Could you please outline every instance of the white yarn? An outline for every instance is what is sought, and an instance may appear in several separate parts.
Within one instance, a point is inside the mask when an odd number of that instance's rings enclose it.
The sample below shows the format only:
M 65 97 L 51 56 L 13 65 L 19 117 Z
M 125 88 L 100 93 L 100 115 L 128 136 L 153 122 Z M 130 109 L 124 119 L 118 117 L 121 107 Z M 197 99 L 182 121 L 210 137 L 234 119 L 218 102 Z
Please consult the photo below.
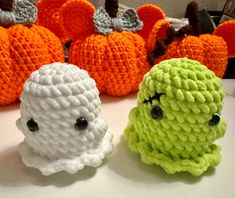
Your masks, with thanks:
M 21 115 L 16 124 L 19 130 L 21 130 L 25 136 L 24 142 L 20 144 L 19 151 L 26 166 L 38 168 L 45 175 L 49 175 L 56 172 L 64 170 L 70 173 L 74 173 L 81 169 L 86 165 L 95 167 L 99 165 L 104 157 L 112 151 L 112 135 L 107 132 L 107 125 L 103 120 L 98 117 L 100 112 L 100 104 L 99 93 L 96 87 L 95 81 L 91 79 L 86 71 L 80 69 L 76 66 L 64 63 L 53 63 L 42 67 L 38 70 L 32 73 L 30 77 L 24 86 L 24 90 L 21 96 Z M 88 127 L 83 130 L 75 130 L 76 119 L 83 117 L 88 121 Z M 32 132 L 27 128 L 27 122 L 32 118 L 38 125 L 40 131 Z

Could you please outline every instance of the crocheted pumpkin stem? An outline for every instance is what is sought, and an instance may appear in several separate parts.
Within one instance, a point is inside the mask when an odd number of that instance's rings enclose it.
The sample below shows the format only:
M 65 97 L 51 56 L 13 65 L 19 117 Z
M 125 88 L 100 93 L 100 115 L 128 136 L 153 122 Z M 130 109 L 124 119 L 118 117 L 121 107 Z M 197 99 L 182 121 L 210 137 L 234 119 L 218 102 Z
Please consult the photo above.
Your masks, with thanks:
M 7 11 L 11 11 L 12 9 L 14 0 L 0 0 L 0 9 Z
M 111 18 L 116 18 L 119 6 L 118 4 L 118 0 L 105 0 L 105 9 L 107 13 L 108 13 Z
M 19 24 L 30 25 L 34 23 L 36 19 L 37 15 L 37 9 L 35 5 L 33 3 L 37 2 L 34 0 L 0 0 L 0 6 L 1 10 L 0 15 L 0 26 L 7 27 L 14 26 L 12 25 Z
M 193 32 L 193 33 L 195 36 L 199 36 L 201 32 L 200 23 L 199 15 L 198 10 L 198 4 L 196 2 L 192 1 L 187 5 L 185 16 L 187 18 L 188 18 L 189 23 L 192 28 Z
M 157 58 L 163 55 L 164 55 L 168 45 L 172 43 L 178 36 L 178 35 L 174 28 L 173 27 L 169 27 L 167 30 L 167 37 L 164 41 L 163 39 L 158 39 L 155 44 L 155 48 L 151 51 L 148 53 L 147 58 L 149 65 L 152 66 L 155 64 L 154 61 Z
M 192 1 L 187 5 L 185 16 L 186 18 L 187 16 L 189 23 L 189 25 L 184 26 L 177 31 L 172 27 L 169 27 L 167 30 L 167 36 L 165 40 L 161 39 L 158 39 L 155 44 L 155 48 L 151 51 L 149 52 L 148 57 L 148 61 L 151 67 L 152 66 L 154 65 L 154 60 L 159 57 L 163 55 L 164 55 L 168 45 L 170 45 L 174 40 L 183 38 L 184 36 L 189 35 L 199 36 L 201 32 L 200 22 L 198 10 L 198 5 L 196 2 Z

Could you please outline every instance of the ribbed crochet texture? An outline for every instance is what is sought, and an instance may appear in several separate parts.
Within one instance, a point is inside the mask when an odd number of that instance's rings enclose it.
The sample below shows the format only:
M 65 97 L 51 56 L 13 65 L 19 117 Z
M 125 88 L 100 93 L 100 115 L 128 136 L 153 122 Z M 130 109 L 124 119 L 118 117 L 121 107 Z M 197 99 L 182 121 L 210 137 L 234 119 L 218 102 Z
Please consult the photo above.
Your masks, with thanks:
M 37 22 L 35 22 L 39 25 L 41 25 L 49 29 L 59 37 L 63 43 L 64 43 L 70 40 L 71 39 L 67 33 L 66 30 L 66 28 L 64 27 L 60 17 L 60 8 L 69 0 L 39 0 L 38 4 L 37 2 L 38 13 Z M 69 21 L 71 24 L 71 19 L 73 19 L 74 18 L 70 18 Z
M 21 117 L 17 122 L 17 127 L 22 131 L 25 136 L 24 142 L 20 144 L 19 151 L 26 166 L 38 168 L 45 175 L 49 175 L 64 170 L 70 173 L 74 173 L 81 169 L 86 165 L 95 167 L 101 164 L 103 158 L 112 151 L 112 135 L 107 132 L 107 125 L 103 119 L 99 118 L 100 108 L 100 103 L 99 94 L 93 79 L 91 79 L 86 71 L 80 69 L 76 66 L 63 63 L 55 63 L 41 67 L 39 70 L 32 73 L 29 79 L 24 86 L 24 90 L 21 96 L 21 105 L 20 107 Z M 75 123 L 78 118 L 83 118 L 88 122 L 84 129 L 76 128 Z M 38 124 L 38 131 L 32 132 L 27 126 L 27 122 L 32 119 Z
M 229 58 L 234 58 L 235 56 L 235 44 L 234 46 L 235 38 L 235 20 L 230 20 L 226 21 L 217 26 L 214 32 L 213 31 L 213 35 L 219 36 L 223 38 L 226 42 L 228 49 L 228 54 Z
M 4 105 L 9 104 L 17 100 L 22 90 L 23 85 L 31 73 L 33 71 L 45 64 L 51 63 L 57 61 L 64 62 L 64 57 L 62 45 L 59 39 L 51 32 L 47 29 L 43 27 L 34 25 L 30 26 L 19 25 L 15 25 L 7 29 L 0 27 L 0 88 L 1 92 L 0 97 L 0 105 Z
M 75 37 L 80 32 L 80 36 L 72 44 L 69 51 L 69 63 L 77 65 L 81 68 L 87 70 L 90 76 L 95 79 L 100 93 L 106 93 L 113 96 L 123 96 L 128 94 L 137 90 L 143 76 L 150 68 L 147 61 L 147 56 L 144 39 L 136 33 L 130 32 L 120 32 L 114 31 L 106 36 L 95 32 L 93 21 L 92 17 L 94 13 L 91 15 L 93 7 L 90 3 L 81 0 L 72 3 L 67 3 L 67 7 L 64 7 L 62 17 L 64 24 L 68 23 L 69 14 L 71 13 L 70 9 L 72 5 L 78 9 L 83 8 L 84 12 L 79 13 L 75 18 L 74 22 L 76 25 L 75 29 L 70 29 L 68 24 L 66 27 L 69 33 Z M 72 14 L 72 16 L 76 14 L 75 9 Z M 86 28 L 81 28 L 86 24 Z
M 167 60 L 173 58 L 177 58 L 186 57 L 191 59 L 196 60 L 207 66 L 210 70 L 214 71 L 217 76 L 221 78 L 223 77 L 226 69 L 227 68 L 228 50 L 227 44 L 223 38 L 215 35 L 207 34 L 203 34 L 198 37 L 196 36 L 185 36 L 174 41 L 168 45 L 164 55 L 160 56 L 155 59 L 155 65 L 163 60 Z M 155 23 L 152 30 L 149 35 L 147 42 L 147 47 L 148 51 L 152 50 L 158 46 L 155 46 L 157 40 L 159 39 L 166 40 L 166 35 L 167 29 L 169 26 L 169 22 L 165 19 L 161 19 Z
M 138 35 L 134 33 L 128 32 L 113 32 L 106 36 L 98 34 L 94 34 L 90 35 L 85 39 L 81 41 L 79 40 L 75 41 L 72 45 L 69 52 L 69 61 L 70 63 L 78 65 L 83 69 L 87 70 L 92 78 L 96 79 L 97 87 L 101 93 L 106 93 L 113 96 L 122 96 L 137 90 L 138 86 L 141 81 L 143 76 L 149 69 L 149 65 L 147 64 L 145 44 L 144 40 Z
M 186 57 L 195 60 L 197 60 L 208 67 L 210 70 L 214 71 L 217 76 L 221 78 L 224 76 L 227 67 L 228 61 L 227 59 L 235 56 L 235 49 L 233 44 L 235 41 L 235 20 L 226 21 L 219 25 L 212 34 L 203 34 L 199 36 L 191 36 L 196 34 L 192 30 L 198 31 L 196 27 L 199 22 L 196 18 L 193 12 L 190 18 L 189 16 L 189 21 L 191 21 L 191 26 L 182 27 L 181 29 L 173 32 L 163 10 L 159 7 L 155 5 L 151 4 L 145 4 L 136 9 L 140 19 L 144 24 L 144 28 L 137 33 L 142 36 L 146 42 L 146 44 L 148 55 L 148 59 L 151 66 L 160 62 L 163 60 L 167 60 L 173 58 L 181 58 Z M 158 41 L 164 44 L 164 46 L 158 45 Z M 190 33 L 190 27 L 192 28 Z
M 228 51 L 226 43 L 223 39 L 223 38 L 217 36 L 206 34 L 205 34 L 198 37 L 192 36 L 188 36 L 182 39 L 175 41 L 168 46 L 166 52 L 163 56 L 161 56 L 155 60 L 155 65 L 163 60 L 167 60 L 172 58 L 176 58 L 185 57 L 198 61 L 205 65 L 211 70 L 219 77 L 221 78 L 223 77 L 227 67 Z
M 217 139 L 224 135 L 226 128 L 226 123 L 221 119 L 219 123 L 209 126 L 213 117 L 221 112 L 224 94 L 221 81 L 214 73 L 198 62 L 185 58 L 180 58 L 163 61 L 151 69 L 144 77 L 144 79 L 140 86 L 137 99 L 137 106 L 129 113 L 129 122 L 125 132 L 125 136 L 128 140 L 131 151 L 141 154 L 142 161 L 148 164 L 156 164 L 161 166 L 166 172 L 171 174 L 182 171 L 186 171 L 194 175 L 200 175 L 210 167 L 215 167 L 220 161 L 220 147 L 212 143 Z M 162 108 L 163 114 L 161 119 L 154 119 L 151 115 L 155 106 Z M 155 113 L 155 117 L 160 115 Z M 157 95 L 159 97 L 152 97 Z
M 63 26 L 72 41 L 69 51 L 69 57 L 68 62 L 88 71 L 90 76 L 95 79 L 98 88 L 101 93 L 106 93 L 113 96 L 123 96 L 128 94 L 137 90 L 143 76 L 150 68 L 147 61 L 147 56 L 144 39 L 136 33 L 125 31 L 130 30 L 136 31 L 143 25 L 133 10 L 130 11 L 124 14 L 119 18 L 113 18 L 107 21 L 106 18 L 100 17 L 96 17 L 95 8 L 92 4 L 85 0 L 66 0 L 57 2 L 46 0 L 41 0 L 38 5 L 39 11 L 39 24 L 44 24 L 43 20 L 49 20 L 47 25 L 51 23 L 52 26 L 58 30 L 60 29 L 54 23 L 55 20 L 50 17 L 46 17 L 49 13 L 45 11 L 44 7 L 53 7 L 53 3 L 56 4 L 56 11 L 53 13 L 58 16 L 58 20 Z M 111 33 L 107 35 L 95 32 L 97 29 L 100 33 L 105 21 L 112 27 L 105 28 L 104 34 Z M 102 26 L 101 28 L 95 28 L 93 20 L 95 21 L 96 26 Z M 40 17 L 40 12 L 46 15 Z M 105 14 L 102 10 L 101 14 Z M 50 15 L 51 17 L 53 12 L 52 11 Z M 126 30 L 122 32 L 119 30 Z M 122 19 L 120 24 L 120 18 Z

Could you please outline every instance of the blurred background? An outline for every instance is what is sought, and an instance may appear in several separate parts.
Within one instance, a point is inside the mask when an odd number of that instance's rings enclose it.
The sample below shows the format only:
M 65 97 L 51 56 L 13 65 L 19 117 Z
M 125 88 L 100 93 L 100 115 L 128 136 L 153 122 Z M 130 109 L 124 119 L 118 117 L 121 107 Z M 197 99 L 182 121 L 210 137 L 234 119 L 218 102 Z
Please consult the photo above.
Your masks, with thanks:
M 129 7 L 133 7 L 135 8 L 142 4 L 147 3 L 153 3 L 161 7 L 167 15 L 167 16 L 180 18 L 183 17 L 184 17 L 185 10 L 187 5 L 191 0 L 144 0 L 119 0 L 120 3 L 125 5 Z M 193 0 L 196 1 L 198 4 L 200 9 L 206 8 L 204 9 L 208 10 L 222 10 L 225 2 L 227 0 Z M 103 6 L 105 0 L 88 0 L 91 2 L 96 6 Z

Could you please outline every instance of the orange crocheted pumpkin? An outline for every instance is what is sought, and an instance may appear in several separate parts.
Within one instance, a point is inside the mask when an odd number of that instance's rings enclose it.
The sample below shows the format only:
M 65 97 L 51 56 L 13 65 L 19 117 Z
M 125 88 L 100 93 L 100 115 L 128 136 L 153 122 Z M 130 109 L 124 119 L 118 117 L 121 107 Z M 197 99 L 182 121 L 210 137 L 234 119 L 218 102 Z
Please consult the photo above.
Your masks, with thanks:
M 0 88 L 1 92 L 0 97 L 0 105 L 4 105 L 9 104 L 17 100 L 22 90 L 23 85 L 31 73 L 33 71 L 39 68 L 40 66 L 57 61 L 64 61 L 63 49 L 60 40 L 51 32 L 47 29 L 43 27 L 35 25 L 13 24 L 16 23 L 22 23 L 25 21 L 18 21 L 21 15 L 26 13 L 17 13 L 13 10 L 17 8 L 12 8 L 12 10 L 1 10 L 0 13 L 1 22 L 0 31 Z M 3 19 L 7 14 L 13 16 L 11 21 L 4 21 Z M 24 4 L 24 9 L 27 5 L 29 9 L 33 8 L 33 4 L 26 2 L 26 6 Z M 14 6 L 20 6 L 25 1 L 20 1 L 19 0 L 20 4 L 15 0 Z M 14 18 L 15 14 L 18 16 Z M 18 7 L 17 10 L 21 10 Z M 22 18 L 26 19 L 25 16 Z
M 67 35 L 66 29 L 61 21 L 60 16 L 60 12 L 59 14 L 60 8 L 69 0 L 39 0 L 37 4 L 38 11 L 38 15 L 36 23 L 37 24 L 47 28 L 57 35 L 61 40 L 64 43 L 71 40 L 71 39 L 68 33 Z M 69 19 L 70 21 L 73 19 Z
M 106 11 L 102 8 L 95 10 L 92 4 L 84 0 L 71 0 L 64 4 L 60 10 L 61 17 L 63 24 L 70 36 L 74 41 L 69 50 L 69 63 L 78 65 L 79 67 L 88 71 L 91 77 L 95 79 L 98 88 L 101 93 L 106 93 L 113 96 L 122 96 L 137 90 L 143 76 L 149 69 L 147 59 L 144 39 L 136 33 L 132 33 L 139 30 L 135 26 L 141 27 L 142 23 L 133 9 L 127 11 L 122 15 L 116 18 L 116 12 L 118 8 L 117 1 L 106 1 Z M 133 32 L 128 29 L 132 28 Z M 128 23 L 130 19 L 132 23 Z M 68 20 L 73 18 L 73 21 Z
M 148 56 L 150 65 L 153 65 L 167 59 L 185 57 L 192 59 L 197 60 L 207 66 L 211 70 L 215 72 L 218 77 L 223 77 L 227 66 L 228 57 L 233 57 L 235 54 L 235 49 L 233 44 L 235 40 L 235 21 L 225 22 L 225 24 L 218 27 L 213 34 L 204 34 L 200 35 L 198 34 L 194 34 L 193 30 L 195 29 L 194 24 L 190 24 L 190 26 L 184 27 L 177 31 L 179 32 L 174 31 L 167 20 L 165 18 L 157 20 L 149 33 L 147 41 L 147 50 L 150 56 Z

